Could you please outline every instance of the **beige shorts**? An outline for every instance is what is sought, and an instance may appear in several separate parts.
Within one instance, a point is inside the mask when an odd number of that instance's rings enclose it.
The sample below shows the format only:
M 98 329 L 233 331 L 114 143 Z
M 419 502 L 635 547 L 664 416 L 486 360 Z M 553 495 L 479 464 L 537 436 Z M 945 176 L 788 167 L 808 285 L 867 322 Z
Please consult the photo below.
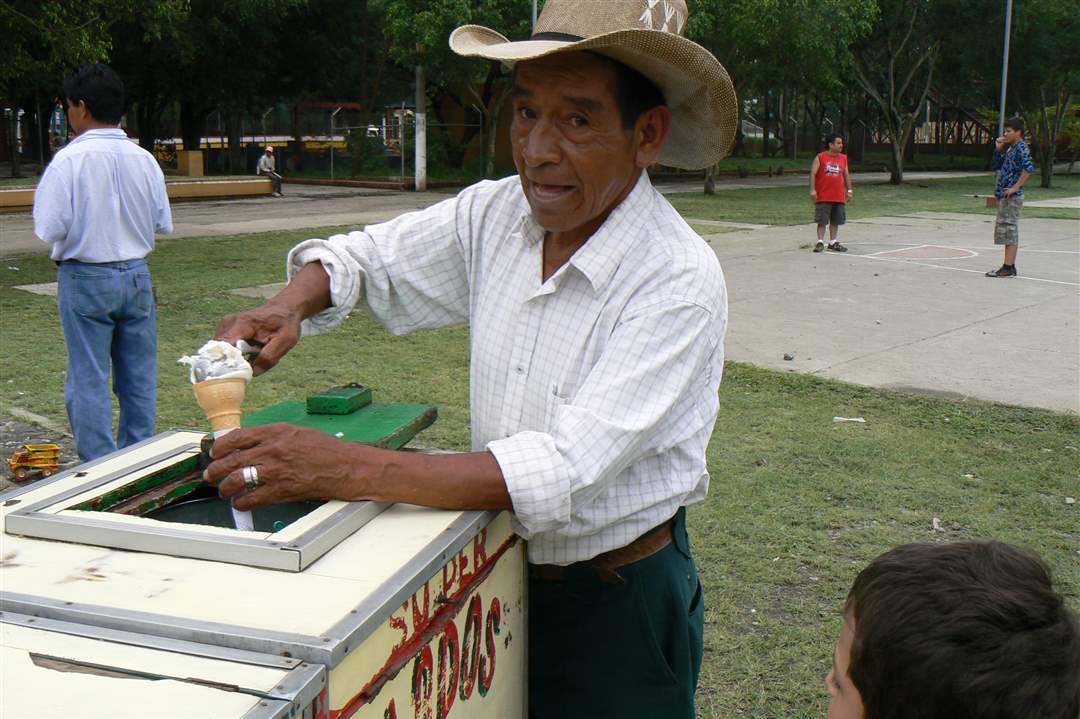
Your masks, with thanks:
M 994 242 L 998 245 L 1018 245 L 1019 241 L 1018 221 L 1023 204 L 1023 197 L 1019 195 L 1014 195 L 999 199 L 994 231 Z

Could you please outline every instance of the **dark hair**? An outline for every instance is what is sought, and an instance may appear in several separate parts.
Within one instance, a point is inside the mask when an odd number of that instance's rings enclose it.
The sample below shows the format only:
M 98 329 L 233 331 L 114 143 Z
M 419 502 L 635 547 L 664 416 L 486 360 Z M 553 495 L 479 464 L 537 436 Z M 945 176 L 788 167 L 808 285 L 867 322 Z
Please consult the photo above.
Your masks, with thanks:
M 67 101 L 77 105 L 79 101 L 85 102 L 87 109 L 92 117 L 99 122 L 110 124 L 118 124 L 123 113 L 124 105 L 124 87 L 120 78 L 109 66 L 102 64 L 87 64 L 78 67 L 64 80 L 61 95 L 66 107 Z
M 610 63 L 616 74 L 614 97 L 621 116 L 624 129 L 629 130 L 633 128 L 641 115 L 652 108 L 667 104 L 663 94 L 655 84 L 639 72 L 620 62 L 606 56 L 594 53 L 598 57 Z
M 1007 119 L 1004 123 L 1004 127 L 1013 129 L 1023 133 L 1025 132 L 1025 121 L 1019 116 L 1014 116 Z
M 826 147 L 832 144 L 838 139 L 842 139 L 842 134 L 838 133 L 830 133 L 825 136 L 825 143 Z
M 616 75 L 613 95 L 625 130 L 633 129 L 640 116 L 647 110 L 666 104 L 665 96 L 653 82 L 637 71 L 610 57 L 591 51 L 585 51 L 590 55 L 602 61 L 612 67 Z M 517 64 L 514 68 L 514 80 L 516 81 Z
M 882 554 L 857 576 L 844 608 L 855 624 L 848 675 L 861 694 L 867 719 L 949 719 L 968 718 L 989 719 L 1077 719 L 1080 708 L 1080 623 L 1052 588 L 1049 571 L 1037 556 L 1000 542 L 965 542 L 949 544 L 907 544 Z

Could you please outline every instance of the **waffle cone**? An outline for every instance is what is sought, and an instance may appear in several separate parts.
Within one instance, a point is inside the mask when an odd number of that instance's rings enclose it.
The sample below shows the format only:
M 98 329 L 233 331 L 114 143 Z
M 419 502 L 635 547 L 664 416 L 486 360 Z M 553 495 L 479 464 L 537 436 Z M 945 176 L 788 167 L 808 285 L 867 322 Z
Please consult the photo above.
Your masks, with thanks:
M 222 430 L 239 428 L 241 419 L 241 408 L 246 390 L 247 380 L 242 377 L 228 377 L 205 380 L 194 384 L 194 390 L 197 400 L 209 419 L 214 433 Z

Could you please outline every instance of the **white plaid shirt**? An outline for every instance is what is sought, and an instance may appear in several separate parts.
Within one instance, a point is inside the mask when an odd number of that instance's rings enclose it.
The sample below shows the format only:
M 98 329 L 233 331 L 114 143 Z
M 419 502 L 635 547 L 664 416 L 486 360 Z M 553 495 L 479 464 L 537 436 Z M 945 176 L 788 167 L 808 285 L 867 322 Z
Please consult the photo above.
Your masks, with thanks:
M 651 185 L 644 171 L 634 189 L 580 249 L 545 282 L 541 281 L 544 230 L 533 219 L 516 177 L 476 184 L 443 203 L 353 233 L 300 243 L 289 255 L 290 276 L 307 263 L 320 260 L 330 275 L 333 306 L 305 323 L 305 333 L 320 332 L 341 322 L 363 294 L 374 314 L 394 333 L 468 322 L 471 326 L 470 390 L 473 449 L 491 451 L 499 462 L 513 503 L 517 531 L 528 540 L 530 562 L 568 564 L 623 546 L 674 515 L 679 507 L 704 499 L 709 485 L 704 453 L 717 415 L 727 311 L 725 282 L 716 256 Z

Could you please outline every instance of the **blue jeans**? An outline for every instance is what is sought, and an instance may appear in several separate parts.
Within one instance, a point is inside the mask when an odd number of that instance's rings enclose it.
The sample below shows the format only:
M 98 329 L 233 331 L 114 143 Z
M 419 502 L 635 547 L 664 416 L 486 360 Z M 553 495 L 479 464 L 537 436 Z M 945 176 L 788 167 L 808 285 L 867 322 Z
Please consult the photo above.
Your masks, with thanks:
M 131 261 L 91 264 L 69 260 L 60 263 L 58 275 L 58 300 L 60 317 L 68 352 L 68 365 L 64 400 L 80 460 L 89 461 L 154 435 L 156 404 L 156 312 L 149 270 L 145 259 Z M 113 439 L 111 398 L 109 392 L 110 362 L 112 373 L 112 389 L 119 401 L 120 414 L 118 437 Z

